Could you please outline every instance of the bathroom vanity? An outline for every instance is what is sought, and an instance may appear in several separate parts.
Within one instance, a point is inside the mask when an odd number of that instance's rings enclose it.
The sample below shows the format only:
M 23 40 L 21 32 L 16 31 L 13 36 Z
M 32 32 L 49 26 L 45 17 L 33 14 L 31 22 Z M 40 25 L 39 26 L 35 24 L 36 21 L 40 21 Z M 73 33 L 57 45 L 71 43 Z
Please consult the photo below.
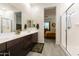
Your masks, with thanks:
M 14 32 L 12 36 L 12 34 L 10 35 L 11 34 L 6 34 L 11 36 L 7 36 L 1 37 L 4 35 L 0 36 L 0 52 L 3 52 L 8 51 L 6 52 L 10 53 L 11 56 L 25 56 L 32 48 L 35 42 L 36 44 L 38 40 L 38 31 L 36 30 L 29 32 L 28 31 L 24 31 L 19 34 L 14 34 Z
M 23 18 L 22 20 L 23 15 L 22 17 L 22 12 L 18 11 L 14 12 L 12 10 L 12 13 L 8 15 L 10 15 L 7 19 L 7 13 L 5 18 L 2 14 L 2 16 L 0 16 L 0 55 L 4 55 L 8 54 L 6 55 L 17 56 L 23 56 L 27 54 L 32 48 L 35 42 L 36 44 L 38 40 L 38 31 L 35 27 L 34 28 L 32 23 L 33 21 L 32 22 L 28 22 L 28 21 L 24 24 L 27 26 L 23 26 L 22 22 Z

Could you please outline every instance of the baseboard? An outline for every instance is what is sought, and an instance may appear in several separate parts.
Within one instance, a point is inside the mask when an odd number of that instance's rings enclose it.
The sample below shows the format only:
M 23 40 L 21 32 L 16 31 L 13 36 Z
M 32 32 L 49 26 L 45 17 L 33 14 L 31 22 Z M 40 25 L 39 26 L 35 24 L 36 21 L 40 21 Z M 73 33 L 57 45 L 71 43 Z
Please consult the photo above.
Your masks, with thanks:
M 63 45 L 59 45 L 61 49 L 65 52 L 66 56 L 71 56 L 71 54 L 65 49 Z

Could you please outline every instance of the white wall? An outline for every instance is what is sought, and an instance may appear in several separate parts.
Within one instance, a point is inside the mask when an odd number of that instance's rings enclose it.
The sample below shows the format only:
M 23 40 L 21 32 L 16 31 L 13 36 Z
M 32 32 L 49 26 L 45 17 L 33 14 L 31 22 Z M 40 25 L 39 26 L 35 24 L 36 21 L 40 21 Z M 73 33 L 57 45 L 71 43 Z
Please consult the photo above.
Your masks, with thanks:
M 44 8 L 43 8 L 39 6 L 32 6 L 32 18 L 35 22 L 35 23 L 39 24 L 39 29 L 38 38 L 38 42 L 43 43 L 44 43 Z

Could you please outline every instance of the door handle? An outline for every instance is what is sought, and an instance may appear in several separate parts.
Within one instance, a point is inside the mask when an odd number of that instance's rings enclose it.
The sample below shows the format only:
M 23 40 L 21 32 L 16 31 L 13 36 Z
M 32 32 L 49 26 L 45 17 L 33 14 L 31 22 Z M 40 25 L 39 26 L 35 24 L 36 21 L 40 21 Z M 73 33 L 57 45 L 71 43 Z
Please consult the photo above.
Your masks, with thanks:
M 71 15 L 68 15 L 67 22 L 67 29 L 71 29 L 72 25 L 71 20 Z
M 67 29 L 71 29 L 71 27 L 67 27 Z

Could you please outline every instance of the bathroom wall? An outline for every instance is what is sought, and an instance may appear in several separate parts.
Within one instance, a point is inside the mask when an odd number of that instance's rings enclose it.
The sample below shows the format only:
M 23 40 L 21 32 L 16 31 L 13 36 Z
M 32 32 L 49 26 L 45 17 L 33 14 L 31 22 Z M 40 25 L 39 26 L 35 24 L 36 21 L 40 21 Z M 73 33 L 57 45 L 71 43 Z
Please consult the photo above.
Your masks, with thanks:
M 39 24 L 39 29 L 38 32 L 39 30 L 38 37 L 38 42 L 43 43 L 44 43 L 44 8 L 43 8 L 39 6 L 32 6 L 32 19 L 35 20 L 35 23 Z

